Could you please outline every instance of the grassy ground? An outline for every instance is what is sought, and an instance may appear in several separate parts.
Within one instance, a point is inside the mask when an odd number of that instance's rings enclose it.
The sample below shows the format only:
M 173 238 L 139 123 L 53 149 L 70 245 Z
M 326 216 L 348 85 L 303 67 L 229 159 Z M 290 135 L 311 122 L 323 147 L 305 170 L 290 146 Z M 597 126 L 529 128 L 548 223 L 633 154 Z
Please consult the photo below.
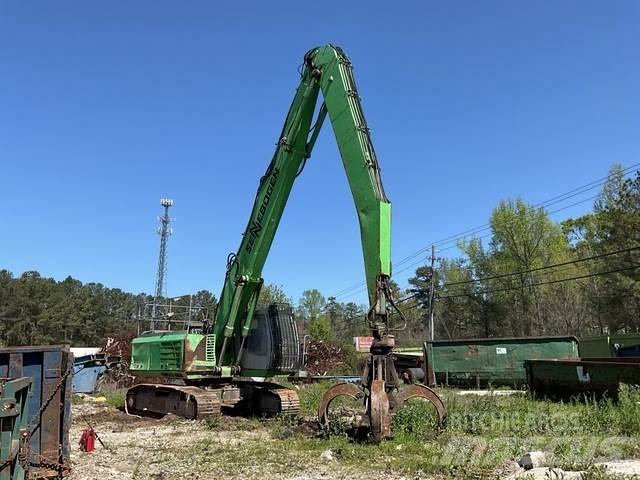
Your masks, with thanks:
M 331 436 L 320 440 L 296 436 L 288 442 L 288 449 L 317 453 L 327 449 L 337 450 L 339 461 L 357 468 L 376 458 L 390 471 L 412 474 L 437 474 L 459 478 L 474 478 L 491 477 L 496 468 L 508 460 L 516 460 L 525 452 L 536 449 L 550 452 L 554 466 L 567 470 L 590 470 L 596 479 L 602 473 L 592 467 L 594 463 L 601 460 L 640 458 L 640 388 L 622 386 L 618 401 L 583 398 L 565 402 L 555 402 L 533 399 L 527 395 L 501 396 L 460 396 L 451 391 L 442 392 L 447 406 L 448 420 L 444 431 L 436 432 L 434 416 L 430 407 L 419 401 L 410 404 L 399 412 L 394 419 L 394 439 L 379 446 L 354 442 L 338 431 Z M 300 390 L 302 413 L 314 414 L 320 397 L 327 385 L 311 385 Z
M 448 408 L 448 423 L 442 432 L 436 432 L 432 410 L 420 402 L 411 403 L 394 417 L 394 438 L 379 445 L 353 441 L 347 434 L 347 428 L 335 428 L 330 435 L 321 435 L 312 427 L 318 403 L 328 384 L 315 384 L 300 387 L 301 411 L 297 418 L 247 419 L 222 416 L 201 423 L 169 418 L 158 424 L 150 420 L 133 420 L 124 416 L 124 431 L 132 431 L 130 436 L 118 436 L 120 426 L 102 430 L 124 459 L 137 458 L 130 471 L 119 472 L 115 478 L 164 478 L 152 472 L 172 472 L 173 478 L 192 478 L 193 473 L 213 475 L 217 478 L 292 478 L 304 480 L 353 478 L 357 479 L 386 477 L 394 479 L 433 478 L 471 479 L 503 477 L 506 462 L 516 460 L 527 451 L 539 449 L 550 453 L 550 465 L 567 470 L 583 470 L 585 480 L 615 479 L 593 464 L 599 461 L 640 458 L 640 389 L 623 387 L 618 401 L 582 399 L 563 403 L 535 400 L 525 395 L 507 396 L 460 396 L 451 391 L 442 392 Z M 120 405 L 123 398 L 113 394 L 102 408 Z M 322 459 L 321 454 L 330 450 L 332 460 Z M 147 439 L 143 436 L 152 427 L 153 435 Z M 121 460 L 115 457 L 108 464 L 116 464 Z M 177 470 L 187 476 L 174 476 Z M 115 415 L 110 422 L 120 422 Z

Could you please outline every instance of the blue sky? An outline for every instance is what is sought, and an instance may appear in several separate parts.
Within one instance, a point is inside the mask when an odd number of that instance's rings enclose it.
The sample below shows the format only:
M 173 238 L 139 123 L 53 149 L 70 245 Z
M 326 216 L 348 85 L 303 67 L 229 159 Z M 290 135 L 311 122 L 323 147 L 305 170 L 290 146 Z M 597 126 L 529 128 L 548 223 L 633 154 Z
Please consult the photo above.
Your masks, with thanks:
M 217 294 L 221 290 L 226 254 L 236 250 L 253 201 L 258 180 L 268 163 L 298 81 L 297 67 L 307 49 L 330 42 L 342 46 L 355 64 L 355 75 L 382 168 L 384 186 L 393 204 L 393 259 L 399 259 L 436 240 L 485 223 L 498 200 L 519 195 L 534 204 L 605 175 L 611 163 L 633 164 L 640 161 L 640 3 L 634 1 L 442 2 L 276 2 L 59 1 L 37 2 L 6 0 L 0 3 L 0 173 L 3 200 L 0 206 L 0 266 L 17 274 L 30 269 L 62 280 L 67 275 L 135 292 L 153 290 L 159 238 L 155 233 L 161 196 L 174 198 L 175 233 L 169 244 L 168 289 L 170 296 L 206 288 Z M 324 129 L 305 172 L 296 183 L 264 271 L 265 281 L 280 284 L 296 299 L 305 288 L 317 288 L 328 296 L 364 279 L 356 215 L 330 127 Z M 557 219 L 586 212 L 592 206 L 588 201 L 558 213 Z M 345 300 L 365 301 L 365 293 L 357 291 Z M 410 270 L 395 278 L 403 285 Z

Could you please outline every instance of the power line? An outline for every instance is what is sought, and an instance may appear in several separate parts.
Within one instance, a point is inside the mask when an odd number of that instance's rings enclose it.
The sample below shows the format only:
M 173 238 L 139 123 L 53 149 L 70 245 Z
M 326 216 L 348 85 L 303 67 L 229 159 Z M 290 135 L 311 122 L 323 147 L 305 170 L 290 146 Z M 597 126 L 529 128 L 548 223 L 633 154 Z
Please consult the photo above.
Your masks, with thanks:
M 580 263 L 591 260 L 603 258 L 622 253 L 626 253 L 640 249 L 640 245 L 628 248 L 587 257 L 584 257 L 555 264 L 538 267 L 525 270 L 489 276 L 470 280 L 446 283 L 440 287 L 444 287 L 474 283 L 520 275 L 549 269 L 572 264 Z
M 570 208 L 583 203 L 593 200 L 601 196 L 598 193 L 597 195 L 591 196 L 558 209 L 548 212 L 549 216 L 559 212 Z M 396 272 L 397 273 L 401 273 L 407 270 L 411 267 L 419 264 L 425 261 L 421 259 L 411 264 Z M 445 248 L 441 248 L 436 251 L 436 253 L 440 253 L 444 251 L 452 249 L 458 246 L 455 244 Z M 475 237 L 477 240 L 482 239 L 492 236 L 492 231 L 479 237 Z M 481 230 L 479 230 L 475 233 L 479 233 L 482 231 L 488 230 L 492 227 L 488 225 Z M 459 240 L 466 237 L 458 237 L 446 243 L 450 243 L 455 240 Z M 535 207 L 534 205 L 533 209 L 538 210 L 543 208 L 541 207 Z
M 571 277 L 540 282 L 527 285 L 527 287 L 535 287 L 547 285 L 579 280 L 589 278 L 632 270 L 640 268 L 638 265 L 629 267 Z M 457 298 L 466 297 L 471 297 L 493 293 L 516 290 L 520 290 L 522 287 L 518 286 L 516 287 L 508 287 L 477 292 L 472 294 L 467 293 L 444 295 L 436 295 L 437 299 Z M 366 315 L 357 319 L 335 323 L 334 326 L 358 326 L 366 319 Z M 413 310 L 422 306 L 419 302 L 403 310 L 403 313 Z M 417 293 L 396 302 L 398 304 L 412 299 L 418 296 Z
M 561 283 L 568 281 L 572 281 L 594 277 L 604 275 L 637 269 L 640 268 L 640 266 L 636 265 L 634 266 L 617 269 L 572 277 L 530 284 L 526 287 L 534 287 L 552 284 Z M 508 287 L 497 289 L 480 291 L 473 294 L 458 294 L 439 296 L 436 298 L 456 298 L 466 296 L 474 296 L 479 294 L 482 295 L 490 293 L 494 293 L 513 290 L 518 290 L 522 288 L 518 286 L 519 287 Z
M 560 211 L 565 210 L 572 207 L 577 205 L 600 197 L 600 194 L 587 198 L 580 201 L 555 210 L 548 212 L 550 216 L 551 215 Z M 440 253 L 444 251 L 452 249 L 458 247 L 455 244 L 448 247 L 437 250 L 436 253 Z M 479 240 L 492 236 L 492 231 L 486 234 L 479 237 L 474 237 Z M 417 262 L 413 262 L 410 266 L 414 266 L 424 262 L 422 259 Z M 411 285 L 407 282 L 401 289 L 406 289 Z M 409 268 L 405 268 L 396 273 L 401 273 Z
M 598 179 L 564 193 L 551 198 L 542 202 L 533 205 L 533 209 L 539 209 L 553 205 L 586 192 L 602 185 L 610 179 L 608 175 Z M 447 237 L 433 243 L 435 246 L 446 244 L 472 234 L 478 233 L 491 227 L 488 222 L 480 226 L 470 229 L 458 234 Z M 399 261 L 395 265 L 400 265 L 420 254 L 427 251 L 430 245 L 428 245 Z M 588 198 L 557 210 L 548 213 L 552 214 L 579 204 L 590 199 L 594 199 L 600 196 L 599 194 Z M 632 170 L 640 166 L 639 162 L 623 169 L 622 172 L 625 176 Z
M 452 286 L 469 284 L 509 277 L 546 270 L 552 269 L 560 267 L 608 257 L 622 253 L 626 253 L 640 249 L 640 245 L 632 247 L 587 257 L 582 257 L 577 259 L 545 266 L 524 270 L 495 275 L 469 280 L 442 284 L 439 288 Z M 403 303 L 419 296 L 419 291 L 396 302 L 398 304 Z M 450 298 L 453 296 L 438 296 L 438 298 Z M 460 294 L 460 296 L 466 296 L 471 294 Z M 498 290 L 492 290 L 485 293 L 494 292 Z M 518 289 L 522 287 L 512 287 Z M 485 292 L 475 292 L 480 294 Z M 560 272 L 551 272 L 555 274 Z
M 534 205 L 533 207 L 540 209 L 546 206 L 554 205 L 598 187 L 603 184 L 609 179 L 609 174 L 598 179 L 578 187 Z M 432 244 L 438 246 L 444 245 L 458 240 L 490 228 L 490 223 L 485 224 L 442 239 L 435 242 L 432 242 L 413 253 L 399 260 L 395 265 L 399 266 L 413 259 L 417 256 L 428 250 Z M 367 283 L 362 281 L 345 288 L 331 296 L 336 297 L 347 296 L 351 296 L 356 294 L 363 290 L 361 287 Z M 585 199 L 549 213 L 551 214 L 572 207 L 589 200 L 597 198 L 600 195 L 598 195 Z M 632 170 L 640 166 L 640 162 L 628 166 L 622 170 L 623 175 L 627 175 Z M 396 273 L 406 272 L 406 268 L 398 271 Z M 439 249 L 438 252 L 442 251 L 444 249 Z
M 574 260 L 532 269 L 487 277 L 461 282 L 452 282 L 448 284 L 443 284 L 442 286 L 448 286 L 472 283 L 528 273 L 579 263 L 590 260 L 599 259 L 618 254 L 625 253 L 640 249 L 640 245 L 629 248 Z M 637 264 L 634 266 L 587 274 L 566 278 L 550 280 L 530 284 L 526 287 L 535 287 L 584 279 L 632 270 L 640 268 Z M 507 291 L 520 290 L 520 286 L 484 290 L 472 293 L 465 293 L 442 295 L 435 295 L 439 299 L 470 297 Z M 355 319 L 345 320 L 333 324 L 334 327 L 355 326 L 359 326 L 366 318 L 366 316 L 362 316 Z M 396 304 L 400 304 L 417 297 L 420 293 L 416 293 L 396 301 Z M 412 310 L 421 306 L 419 302 L 403 310 L 403 313 Z
M 548 212 L 549 216 L 585 202 L 593 200 L 601 196 L 598 193 L 597 195 L 591 196 L 563 207 Z M 424 262 L 423 258 L 410 264 L 393 273 L 396 275 L 404 272 Z M 361 288 L 360 289 L 344 295 L 343 298 L 348 298 L 363 291 L 365 289 Z M 445 248 L 441 248 L 436 251 L 437 254 L 457 247 L 457 245 L 455 244 Z M 492 231 L 479 237 L 474 237 L 479 240 L 492 236 Z M 491 228 L 489 224 L 481 230 L 477 230 L 476 234 L 484 230 L 488 230 Z M 445 244 L 455 240 L 459 240 L 465 237 L 458 237 L 445 243 Z M 544 207 L 532 207 L 535 209 L 541 209 Z
M 583 279 L 631 270 L 640 268 L 640 266 L 632 266 L 608 271 L 566 278 L 536 283 L 528 285 L 528 287 L 536 287 L 550 284 L 561 283 Z M 508 287 L 500 289 L 486 290 L 481 292 L 477 292 L 473 294 L 456 294 L 440 296 L 436 295 L 437 299 L 457 298 L 466 297 L 472 297 L 479 294 L 486 294 L 521 289 L 521 287 Z M 403 313 L 413 310 L 422 306 L 419 302 L 403 310 Z M 408 300 L 415 297 L 417 295 L 413 295 L 403 300 Z

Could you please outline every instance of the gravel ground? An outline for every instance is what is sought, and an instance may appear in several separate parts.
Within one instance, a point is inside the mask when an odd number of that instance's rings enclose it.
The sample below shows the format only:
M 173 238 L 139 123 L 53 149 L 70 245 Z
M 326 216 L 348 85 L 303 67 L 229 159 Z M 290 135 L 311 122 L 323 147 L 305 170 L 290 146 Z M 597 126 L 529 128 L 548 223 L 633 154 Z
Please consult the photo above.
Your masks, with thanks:
M 277 434 L 266 424 L 259 421 L 223 416 L 213 423 L 191 421 L 172 416 L 159 419 L 142 418 L 128 415 L 105 404 L 86 399 L 83 403 L 73 405 L 73 421 L 70 433 L 73 472 L 68 480 L 117 480 L 150 479 L 154 480 L 193 479 L 215 479 L 306 480 L 367 480 L 384 477 L 393 480 L 428 478 L 424 476 L 404 476 L 385 469 L 384 473 L 374 470 L 375 457 L 368 465 L 355 466 L 321 458 L 316 449 L 307 452 L 287 447 L 289 442 L 274 438 Z M 491 479 L 544 478 L 581 478 L 580 472 L 558 471 L 551 473 L 547 467 L 524 471 L 513 460 L 494 470 Z M 622 476 L 617 478 L 640 478 L 640 460 L 621 460 L 604 463 L 608 473 Z M 107 447 L 106 450 L 97 442 L 95 452 L 87 453 L 79 451 L 78 441 L 87 421 L 91 423 Z
M 219 424 L 209 428 L 205 422 L 191 421 L 172 416 L 159 419 L 150 419 L 131 416 L 102 404 L 87 402 L 73 406 L 73 423 L 70 432 L 72 451 L 71 455 L 73 471 L 67 480 L 109 480 L 150 479 L 154 480 L 193 479 L 225 479 L 314 480 L 371 479 L 371 475 L 320 459 L 315 451 L 307 458 L 301 458 L 297 451 L 289 461 L 287 452 L 277 451 L 282 442 L 276 442 L 269 431 L 258 421 L 229 417 L 220 417 Z M 108 449 L 103 448 L 97 441 L 95 451 L 91 453 L 80 452 L 78 443 L 82 430 L 86 427 L 89 420 Z M 393 480 L 402 480 L 403 476 L 384 476 Z

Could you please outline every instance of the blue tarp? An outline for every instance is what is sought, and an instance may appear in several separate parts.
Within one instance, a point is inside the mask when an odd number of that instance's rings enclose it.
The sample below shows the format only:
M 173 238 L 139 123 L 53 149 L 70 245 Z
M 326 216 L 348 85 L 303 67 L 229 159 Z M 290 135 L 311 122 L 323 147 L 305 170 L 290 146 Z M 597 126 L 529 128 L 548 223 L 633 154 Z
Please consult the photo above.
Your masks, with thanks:
M 74 362 L 72 384 L 74 393 L 92 393 L 96 391 L 99 378 L 104 374 L 111 362 L 107 360 L 104 354 L 94 354 L 75 358 Z

